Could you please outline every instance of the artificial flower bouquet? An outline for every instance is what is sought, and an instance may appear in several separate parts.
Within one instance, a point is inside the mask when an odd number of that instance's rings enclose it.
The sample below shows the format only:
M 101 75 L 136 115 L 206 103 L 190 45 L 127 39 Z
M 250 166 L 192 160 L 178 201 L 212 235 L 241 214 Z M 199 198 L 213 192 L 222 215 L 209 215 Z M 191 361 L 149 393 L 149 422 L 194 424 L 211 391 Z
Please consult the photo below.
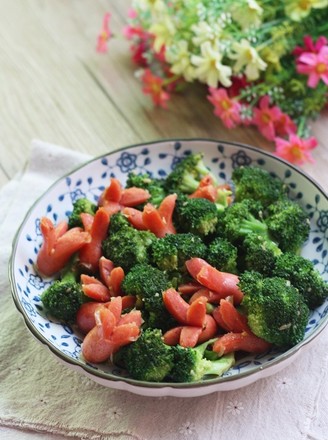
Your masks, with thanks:
M 129 24 L 124 31 L 125 35 L 131 42 L 132 59 L 137 66 L 144 93 L 150 95 L 155 105 L 166 107 L 174 92 L 180 92 L 186 83 L 201 82 L 208 86 L 207 98 L 214 108 L 214 113 L 228 129 L 242 124 L 256 126 L 263 136 L 274 143 L 277 155 L 296 164 L 312 161 L 311 150 L 316 147 L 317 141 L 310 133 L 309 121 L 315 119 L 328 102 L 328 0 L 288 0 L 280 2 L 265 0 L 134 0 L 129 15 Z M 103 31 L 98 40 L 98 50 L 103 51 L 110 34 L 108 23 L 110 15 L 106 13 Z

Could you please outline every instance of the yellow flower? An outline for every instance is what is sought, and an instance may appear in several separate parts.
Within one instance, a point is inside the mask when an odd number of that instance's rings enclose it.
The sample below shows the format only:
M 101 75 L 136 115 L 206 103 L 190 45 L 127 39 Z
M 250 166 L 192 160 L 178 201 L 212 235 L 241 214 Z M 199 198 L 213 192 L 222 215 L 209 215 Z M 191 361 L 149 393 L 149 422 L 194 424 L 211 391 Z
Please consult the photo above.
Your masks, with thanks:
M 252 81 L 258 79 L 260 75 L 260 71 L 264 71 L 268 65 L 261 58 L 255 48 L 251 46 L 250 42 L 246 39 L 242 39 L 240 43 L 236 41 L 231 48 L 236 52 L 229 54 L 229 58 L 237 60 L 233 68 L 235 73 L 239 73 L 245 66 L 245 73 L 248 80 Z
M 228 66 L 222 64 L 221 62 L 222 56 L 216 48 L 212 46 L 210 42 L 204 42 L 201 46 L 201 55 L 194 55 L 191 57 L 191 61 L 196 67 L 195 72 L 195 76 L 202 82 L 207 83 L 211 87 L 217 87 L 219 81 L 223 86 L 228 87 L 232 84 L 230 78 L 232 73 L 232 69 Z
M 243 5 L 238 2 L 238 5 L 234 4 L 231 9 L 232 18 L 241 26 L 244 30 L 251 27 L 258 28 L 261 24 L 261 16 L 263 12 L 263 8 L 254 0 L 246 0 Z
M 192 39 L 192 42 L 197 46 L 199 46 L 208 40 L 214 44 L 218 41 L 222 33 L 221 27 L 217 22 L 211 25 L 204 21 L 202 21 L 192 26 L 191 28 L 195 35 Z
M 166 52 L 166 59 L 171 65 L 170 69 L 174 74 L 178 75 L 182 75 L 186 81 L 190 82 L 194 79 L 195 75 L 195 69 L 193 65 L 192 67 L 191 60 L 191 55 L 188 49 L 188 44 L 186 40 L 181 40 L 175 45 L 169 47 Z
M 149 28 L 149 32 L 155 36 L 154 45 L 154 49 L 156 52 L 160 52 L 163 46 L 169 45 L 172 41 L 173 37 L 175 33 L 175 27 L 173 22 L 169 16 L 165 15 L 162 20 L 162 21 L 155 23 Z
M 309 15 L 312 9 L 317 9 L 324 8 L 328 6 L 328 0 L 289 0 L 285 8 L 286 15 L 295 21 L 300 21 L 304 18 Z

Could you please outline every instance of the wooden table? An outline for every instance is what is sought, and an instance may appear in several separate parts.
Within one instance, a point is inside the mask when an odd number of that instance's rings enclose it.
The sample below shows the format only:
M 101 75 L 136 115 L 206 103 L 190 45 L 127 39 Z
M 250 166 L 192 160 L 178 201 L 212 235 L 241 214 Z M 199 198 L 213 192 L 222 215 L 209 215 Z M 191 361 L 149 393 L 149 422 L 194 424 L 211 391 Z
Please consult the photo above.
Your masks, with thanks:
M 270 151 L 273 147 L 253 128 L 238 128 L 231 131 L 225 128 L 213 112 L 212 105 L 205 100 L 205 88 L 201 86 L 190 86 L 182 95 L 173 97 L 168 111 L 153 107 L 149 98 L 143 95 L 138 79 L 134 75 L 134 68 L 129 56 L 129 44 L 121 34 L 131 0 L 83 0 L 28 0 L 1 0 L 0 39 L 1 43 L 0 62 L 0 185 L 4 184 L 23 168 L 28 156 L 30 141 L 35 138 L 66 146 L 70 148 L 98 155 L 113 149 L 134 143 L 168 137 L 207 137 L 225 140 L 232 140 L 250 144 Z M 317 179 L 327 189 L 328 183 L 326 172 L 328 161 L 328 113 L 314 124 L 313 131 L 320 143 L 314 154 L 317 163 L 302 167 Z M 103 14 L 108 10 L 112 13 L 111 26 L 116 36 L 111 42 L 109 52 L 103 55 L 97 54 L 95 50 L 96 37 L 101 25 Z
M 129 58 L 129 44 L 121 34 L 131 0 L 0 0 L 1 13 L 0 24 L 0 46 L 0 188 L 22 169 L 28 158 L 30 141 L 36 138 L 94 155 L 98 155 L 126 145 L 163 138 L 206 137 L 248 143 L 272 152 L 273 147 L 253 128 L 237 128 L 232 131 L 226 129 L 213 113 L 213 108 L 205 98 L 206 89 L 202 86 L 194 86 L 187 88 L 183 95 L 175 96 L 169 105 L 169 111 L 153 107 L 149 98 L 143 95 L 138 79 L 134 75 L 135 68 Z M 320 144 L 314 152 L 315 164 L 304 165 L 303 169 L 311 175 L 327 190 L 328 186 L 328 115 L 326 111 L 313 126 L 313 132 Z M 111 26 L 116 36 L 111 42 L 108 54 L 101 55 L 96 53 L 95 46 L 103 15 L 108 10 L 112 13 Z M 0 429 L 0 438 L 19 438 L 18 433 L 8 433 L 3 437 Z

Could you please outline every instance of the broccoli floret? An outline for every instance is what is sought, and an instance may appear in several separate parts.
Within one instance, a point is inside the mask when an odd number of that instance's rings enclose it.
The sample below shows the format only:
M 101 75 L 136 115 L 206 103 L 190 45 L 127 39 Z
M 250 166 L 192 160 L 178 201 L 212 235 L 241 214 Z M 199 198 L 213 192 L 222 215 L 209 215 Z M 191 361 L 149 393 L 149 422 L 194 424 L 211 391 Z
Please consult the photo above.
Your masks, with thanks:
M 167 377 L 173 366 L 173 353 L 171 347 L 164 343 L 161 330 L 148 328 L 144 330 L 136 341 L 124 347 L 119 351 L 114 359 L 119 359 L 120 364 L 124 366 L 132 378 L 135 379 L 150 382 L 161 382 Z
M 249 326 L 254 334 L 277 346 L 285 347 L 289 347 L 298 343 L 303 339 L 309 316 L 309 309 L 298 290 L 288 281 L 279 277 L 265 277 L 257 272 L 247 271 L 240 276 L 239 287 L 245 295 L 241 303 L 247 314 Z
M 168 193 L 178 193 L 191 194 L 197 189 L 202 178 L 207 175 L 211 175 L 213 182 L 217 182 L 215 178 L 208 168 L 205 165 L 203 161 L 203 155 L 200 153 L 196 153 L 187 156 L 180 161 L 175 167 L 165 180 L 165 186 Z
M 244 199 L 243 201 L 235 203 L 229 206 L 219 218 L 219 226 L 221 230 L 220 233 L 228 240 L 237 246 L 240 246 L 248 235 L 252 234 L 256 234 L 261 236 L 270 243 L 270 247 L 278 246 L 273 243 L 270 236 L 269 237 L 268 227 L 263 219 L 262 212 L 262 206 L 260 202 L 247 199 Z
M 165 179 L 155 178 L 151 177 L 151 175 L 147 173 L 141 174 L 137 174 L 130 172 L 126 184 L 126 188 L 133 187 L 137 187 L 148 190 L 151 197 L 146 201 L 150 203 L 157 207 L 158 207 L 167 194 L 164 187 L 165 183 Z
M 201 237 L 205 237 L 214 232 L 218 221 L 218 212 L 215 203 L 203 198 L 189 198 L 185 196 L 179 196 L 176 202 L 173 219 L 178 232 L 191 233 Z
M 287 192 L 287 186 L 278 178 L 274 177 L 267 171 L 258 167 L 250 167 L 242 166 L 233 170 L 232 175 L 232 180 L 235 186 L 235 201 L 238 202 L 244 199 L 251 199 L 260 201 L 264 207 L 265 207 L 286 196 Z
M 148 264 L 138 264 L 133 267 L 125 277 L 122 283 L 122 288 L 125 293 L 136 296 L 138 300 L 137 303 L 140 304 L 143 311 L 143 317 L 145 321 L 145 326 L 150 327 L 157 327 L 164 331 L 165 331 L 172 327 L 176 322 L 166 309 L 163 302 L 162 292 L 171 287 L 170 281 L 166 274 L 160 270 Z
M 55 318 L 70 323 L 74 323 L 76 318 L 76 314 L 82 304 L 86 301 L 86 297 L 83 292 L 80 284 L 76 280 L 75 270 L 73 265 L 70 265 L 63 274 L 61 278 L 57 280 L 41 294 L 41 300 L 46 310 Z
M 82 227 L 82 223 L 80 215 L 82 213 L 87 213 L 93 215 L 95 214 L 97 209 L 97 205 L 86 198 L 81 198 L 76 200 L 73 204 L 73 208 L 72 212 L 69 216 L 68 220 L 68 224 L 69 228 L 76 227 Z
M 283 252 L 292 252 L 297 253 L 309 236 L 310 228 L 310 222 L 308 216 L 297 202 L 287 199 L 276 201 L 268 207 L 267 212 L 268 212 L 266 220 L 265 220 L 269 230 L 270 235 L 272 236 L 274 241 L 276 241 Z
M 122 229 L 126 227 L 130 227 L 131 226 L 128 220 L 121 212 L 118 212 L 110 216 L 109 235 L 117 232 Z
M 220 212 L 224 211 L 231 203 L 232 198 L 232 194 L 233 194 L 230 188 L 224 187 L 222 187 L 217 189 L 215 203 L 218 210 Z
M 157 239 L 155 235 L 149 231 L 140 231 L 130 226 L 126 226 L 113 233 L 110 232 L 108 237 L 102 242 L 103 255 L 110 260 L 117 266 L 121 266 L 126 273 L 136 264 L 148 263 L 150 259 L 149 250 L 153 241 Z
M 225 238 L 217 237 L 213 241 L 209 243 L 207 252 L 206 257 L 206 261 L 210 264 L 223 272 L 234 273 L 238 273 L 237 266 L 237 257 L 238 251 L 236 246 L 235 246 Z
M 242 265 L 244 269 L 249 270 L 257 271 L 266 276 L 271 276 L 275 267 L 276 261 L 278 257 L 282 252 L 275 243 L 267 239 L 260 235 L 256 234 L 249 234 L 243 242 L 241 253 L 241 260 L 243 261 Z
M 185 262 L 193 257 L 205 258 L 207 248 L 200 237 L 191 233 L 181 233 L 179 234 L 168 234 L 164 237 L 154 241 L 151 248 L 152 260 L 159 269 L 166 271 L 176 271 L 184 273 L 185 271 Z
M 179 345 L 173 346 L 172 348 L 174 359 L 174 365 L 169 376 L 173 382 L 193 382 L 201 380 L 205 376 L 220 376 L 234 365 L 234 354 L 232 353 L 224 356 L 216 360 L 209 360 L 204 357 L 205 352 L 208 346 L 213 341 L 209 340 L 194 348 L 185 348 Z
M 328 286 L 314 266 L 312 262 L 302 256 L 289 253 L 283 254 L 277 259 L 274 271 L 274 275 L 290 281 L 293 286 L 297 288 L 304 298 L 306 303 L 311 310 L 321 305 L 328 296 Z

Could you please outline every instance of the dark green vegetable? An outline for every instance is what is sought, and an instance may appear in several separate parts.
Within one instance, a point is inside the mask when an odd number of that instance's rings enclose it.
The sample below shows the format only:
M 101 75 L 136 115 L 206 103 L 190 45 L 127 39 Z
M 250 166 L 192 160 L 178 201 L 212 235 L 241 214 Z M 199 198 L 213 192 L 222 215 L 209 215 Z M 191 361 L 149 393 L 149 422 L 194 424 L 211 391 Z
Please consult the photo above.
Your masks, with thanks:
M 206 261 L 213 266 L 223 272 L 236 273 L 238 272 L 237 267 L 237 260 L 238 248 L 225 238 L 218 237 L 211 241 L 208 245 L 208 249 L 206 257 Z
M 142 332 L 139 338 L 134 342 L 122 348 L 118 353 L 116 357 L 127 370 L 132 378 L 143 381 L 156 382 L 161 382 L 168 376 L 173 366 L 173 353 L 170 346 L 164 344 L 161 330 L 148 328 Z
M 82 223 L 80 215 L 82 213 L 87 213 L 93 215 L 94 215 L 97 209 L 97 205 L 86 198 L 81 198 L 76 200 L 73 204 L 73 208 L 72 212 L 69 217 L 68 222 L 68 224 L 69 228 L 76 227 L 76 226 L 81 227 L 82 227 Z
M 207 248 L 200 237 L 191 233 L 181 233 L 179 234 L 168 234 L 164 237 L 153 242 L 151 248 L 152 262 L 160 269 L 164 271 L 175 271 L 185 273 L 185 262 L 193 257 L 205 258 Z
M 276 261 L 278 257 L 282 252 L 273 241 L 266 239 L 261 235 L 255 234 L 249 234 L 245 239 L 242 246 L 241 257 L 243 264 L 243 268 L 247 270 L 251 270 L 259 272 L 266 276 L 271 276 L 275 267 Z
M 265 221 L 268 227 L 270 235 L 271 235 L 274 241 L 276 241 L 283 252 L 292 252 L 297 253 L 308 237 L 310 232 L 310 222 L 307 215 L 298 203 L 288 199 L 284 199 L 270 205 L 267 210 L 268 213 Z
M 210 360 L 204 357 L 207 348 L 214 340 L 209 340 L 194 348 L 185 348 L 179 345 L 173 346 L 172 348 L 174 359 L 174 365 L 169 376 L 173 382 L 193 382 L 201 380 L 205 376 L 220 376 L 234 365 L 234 356 L 233 352 L 215 360 Z
M 302 295 L 306 303 L 311 310 L 321 305 L 328 296 L 328 286 L 314 266 L 311 261 L 301 256 L 290 253 L 284 253 L 277 260 L 273 274 L 290 281 L 293 286 L 297 288 Z
M 130 172 L 126 184 L 126 188 L 133 187 L 137 187 L 148 190 L 151 196 L 147 202 L 151 203 L 156 207 L 158 207 L 167 194 L 164 187 L 165 183 L 164 179 L 155 178 L 151 177 L 149 173 L 137 174 Z M 139 207 L 142 208 L 142 206 Z
M 278 178 L 273 176 L 267 171 L 258 167 L 252 167 L 242 166 L 233 170 L 232 175 L 232 180 L 235 186 L 235 201 L 238 202 L 247 199 L 251 199 L 259 201 L 265 207 L 282 198 L 286 197 L 288 189 L 286 185 Z
M 179 196 L 177 200 L 173 218 L 178 232 L 191 233 L 201 237 L 205 237 L 214 232 L 218 221 L 218 211 L 215 203 L 203 198 L 190 198 L 183 196 Z
M 215 183 L 216 180 L 209 170 L 205 165 L 203 161 L 203 155 L 200 153 L 196 153 L 185 157 L 176 165 L 173 171 L 169 174 L 165 180 L 165 185 L 167 193 L 179 193 L 190 194 L 194 192 L 198 187 L 201 180 L 204 176 L 211 175 Z
M 86 300 L 86 298 L 82 290 L 81 284 L 76 281 L 74 266 L 70 265 L 63 274 L 60 280 L 56 280 L 53 284 L 44 291 L 41 296 L 41 300 L 47 312 L 55 318 L 67 322 L 71 323 L 75 322 L 76 314 L 80 307 Z
M 157 239 L 155 235 L 148 231 L 139 231 L 130 226 L 125 226 L 115 232 L 110 232 L 108 238 L 105 239 L 102 244 L 103 254 L 106 258 L 110 259 L 116 266 L 121 266 L 126 273 L 134 266 L 137 264 L 148 263 L 150 259 L 149 250 L 152 243 Z
M 277 346 L 290 347 L 297 344 L 303 339 L 309 315 L 309 309 L 302 296 L 296 288 L 292 286 L 290 282 L 282 278 L 276 277 L 265 277 L 257 272 L 248 271 L 243 273 L 240 277 L 239 287 L 244 294 L 242 305 L 247 313 L 249 326 L 254 334 Z
M 122 288 L 125 293 L 136 296 L 138 299 L 137 303 L 140 305 L 143 310 L 143 317 L 145 321 L 145 326 L 150 327 L 157 327 L 164 331 L 168 330 L 172 326 L 176 325 L 176 322 L 166 309 L 163 302 L 162 292 L 171 287 L 171 283 L 165 272 L 162 271 L 148 264 L 138 264 L 133 267 L 125 277 L 122 284 Z

